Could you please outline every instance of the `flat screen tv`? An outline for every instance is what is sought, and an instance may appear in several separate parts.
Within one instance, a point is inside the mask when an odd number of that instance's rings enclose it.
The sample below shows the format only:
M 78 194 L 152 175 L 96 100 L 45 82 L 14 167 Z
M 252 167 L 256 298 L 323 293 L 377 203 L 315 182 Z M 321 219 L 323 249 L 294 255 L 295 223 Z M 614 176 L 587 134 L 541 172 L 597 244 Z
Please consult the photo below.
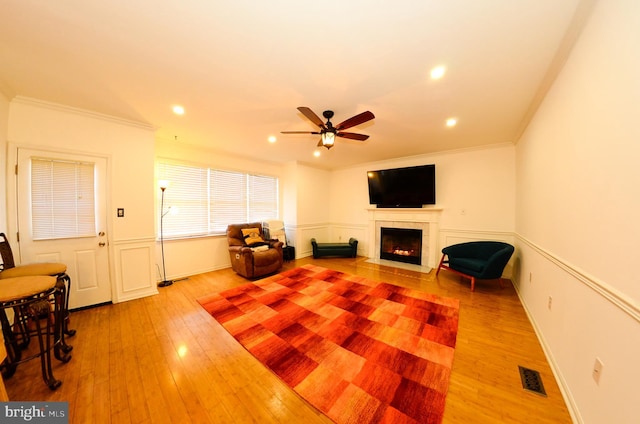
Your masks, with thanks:
M 380 208 L 420 208 L 424 205 L 432 205 L 436 203 L 435 188 L 435 164 L 418 166 L 371 171 L 367 172 L 370 204 L 374 204 Z

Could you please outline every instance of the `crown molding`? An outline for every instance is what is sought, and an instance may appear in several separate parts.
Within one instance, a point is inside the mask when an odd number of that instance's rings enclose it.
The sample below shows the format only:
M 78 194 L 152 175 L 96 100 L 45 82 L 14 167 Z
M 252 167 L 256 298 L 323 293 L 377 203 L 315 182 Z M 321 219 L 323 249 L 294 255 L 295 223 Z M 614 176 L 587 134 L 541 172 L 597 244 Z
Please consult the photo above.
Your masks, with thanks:
M 15 91 L 8 85 L 2 80 L 0 78 L 0 95 L 4 96 L 8 101 L 11 101 L 16 95 Z
M 93 111 L 38 99 L 18 95 L 12 99 L 12 103 L 21 104 L 54 110 L 62 112 L 69 113 L 101 120 L 109 122 L 138 128 L 153 131 L 155 132 L 157 128 L 147 123 L 123 118 L 105 114 Z

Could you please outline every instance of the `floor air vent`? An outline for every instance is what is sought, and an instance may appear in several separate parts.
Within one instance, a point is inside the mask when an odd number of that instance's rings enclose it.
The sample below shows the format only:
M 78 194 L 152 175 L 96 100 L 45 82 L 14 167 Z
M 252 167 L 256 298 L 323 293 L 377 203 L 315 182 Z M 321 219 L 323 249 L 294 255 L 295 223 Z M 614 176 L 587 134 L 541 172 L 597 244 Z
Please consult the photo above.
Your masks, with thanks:
M 519 370 L 522 383 L 524 389 L 532 392 L 546 397 L 546 394 L 539 372 L 534 370 L 519 366 Z

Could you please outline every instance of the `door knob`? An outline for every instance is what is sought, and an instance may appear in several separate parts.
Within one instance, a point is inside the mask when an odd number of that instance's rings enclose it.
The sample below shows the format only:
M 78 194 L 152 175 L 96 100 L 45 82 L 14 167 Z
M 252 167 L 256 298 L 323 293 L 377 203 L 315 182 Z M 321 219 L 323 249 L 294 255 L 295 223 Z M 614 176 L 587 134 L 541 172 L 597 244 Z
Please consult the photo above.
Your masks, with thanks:
M 100 242 L 99 245 L 100 247 L 104 247 L 106 244 L 105 242 Z
M 97 234 L 101 237 L 105 236 L 105 232 L 102 231 Z

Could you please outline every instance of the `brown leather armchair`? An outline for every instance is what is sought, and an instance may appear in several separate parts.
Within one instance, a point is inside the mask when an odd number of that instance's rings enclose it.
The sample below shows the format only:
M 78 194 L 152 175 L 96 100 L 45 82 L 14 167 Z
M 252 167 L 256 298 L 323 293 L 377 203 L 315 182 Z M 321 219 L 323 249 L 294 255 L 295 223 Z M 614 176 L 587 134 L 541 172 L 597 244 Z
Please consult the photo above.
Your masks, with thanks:
M 261 223 L 257 222 L 256 223 L 234 224 L 229 225 L 227 229 L 227 236 L 229 247 L 229 252 L 232 268 L 237 273 L 249 279 L 255 278 L 276 272 L 283 266 L 283 242 L 276 240 L 264 240 L 263 228 Z M 263 241 L 251 243 L 247 244 L 243 230 L 248 233 L 247 229 L 257 229 Z

